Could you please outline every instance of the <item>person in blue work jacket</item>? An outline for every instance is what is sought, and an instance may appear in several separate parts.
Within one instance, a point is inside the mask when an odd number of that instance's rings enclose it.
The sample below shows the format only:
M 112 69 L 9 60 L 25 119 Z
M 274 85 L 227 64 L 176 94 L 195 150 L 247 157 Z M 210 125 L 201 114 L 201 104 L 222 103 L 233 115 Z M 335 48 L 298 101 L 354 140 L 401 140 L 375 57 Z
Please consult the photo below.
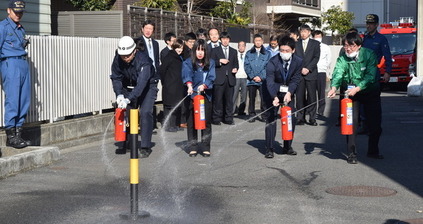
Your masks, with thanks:
M 139 150 L 141 159 L 149 156 L 152 151 L 151 148 L 152 146 L 151 141 L 153 130 L 153 106 L 156 99 L 158 90 L 155 78 L 155 70 L 152 61 L 146 53 L 137 50 L 134 40 L 128 36 L 124 36 L 119 40 L 117 52 L 112 65 L 112 73 L 110 77 L 112 81 L 113 89 L 117 97 L 116 102 L 119 108 L 134 109 L 140 108 L 141 145 Z M 127 146 L 126 142 L 123 147 L 116 150 L 117 155 L 126 153 Z
M 200 146 L 203 148 L 202 154 L 205 158 L 210 156 L 210 146 L 212 135 L 212 116 L 213 110 L 212 105 L 213 85 L 216 77 L 215 68 L 215 62 L 210 56 L 209 48 L 206 41 L 202 39 L 198 39 L 194 45 L 191 52 L 191 57 L 186 59 L 183 63 L 182 68 L 182 77 L 183 83 L 187 85 L 188 89 L 187 90 L 188 95 L 190 95 L 192 100 L 196 95 L 200 94 L 204 94 L 204 102 L 205 112 L 206 128 L 201 131 L 201 146 L 198 142 L 198 135 L 197 131 L 194 127 L 194 120 L 193 99 L 191 102 L 188 111 L 187 127 L 188 147 L 190 157 L 194 157 L 197 155 Z
M 7 9 L 8 17 L 0 22 L 0 63 L 2 78 L 2 85 L 5 95 L 5 101 L 4 105 L 5 111 L 4 118 L 5 128 L 7 136 L 6 145 L 16 148 L 22 148 L 31 144 L 30 141 L 23 140 L 21 136 L 22 130 L 22 126 L 24 122 L 30 105 L 31 89 L 29 67 L 26 56 L 27 56 L 26 47 L 29 42 L 25 37 L 25 31 L 20 22 L 25 10 L 25 1 L 10 1 Z

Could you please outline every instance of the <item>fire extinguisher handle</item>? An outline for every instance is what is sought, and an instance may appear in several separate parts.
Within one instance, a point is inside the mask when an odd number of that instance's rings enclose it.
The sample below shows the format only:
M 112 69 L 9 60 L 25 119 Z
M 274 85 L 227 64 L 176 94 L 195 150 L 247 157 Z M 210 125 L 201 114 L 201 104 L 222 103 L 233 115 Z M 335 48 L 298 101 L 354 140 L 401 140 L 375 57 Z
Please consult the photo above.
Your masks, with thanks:
M 346 90 L 344 95 L 344 99 L 348 99 L 349 97 L 348 93 L 349 95 L 349 90 Z

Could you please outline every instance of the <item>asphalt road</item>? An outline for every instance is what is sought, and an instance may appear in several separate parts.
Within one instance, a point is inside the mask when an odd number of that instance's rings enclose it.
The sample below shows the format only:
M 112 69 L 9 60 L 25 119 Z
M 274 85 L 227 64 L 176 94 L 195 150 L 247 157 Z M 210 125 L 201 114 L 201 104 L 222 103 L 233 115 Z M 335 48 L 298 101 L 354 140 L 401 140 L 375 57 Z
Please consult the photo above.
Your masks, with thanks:
M 383 92 L 383 132 L 380 145 L 385 160 L 374 160 L 366 157 L 367 136 L 358 136 L 358 165 L 347 164 L 345 156 L 346 150 L 345 137 L 341 136 L 336 126 L 337 100 L 328 100 L 326 118 L 318 120 L 319 126 L 297 126 L 293 147 L 298 152 L 297 156 L 282 155 L 279 147 L 274 159 L 264 159 L 264 122 L 249 123 L 235 118 L 236 126 L 213 126 L 211 158 L 199 156 L 191 159 L 183 149 L 187 132 L 164 133 L 160 130 L 152 139 L 156 144 L 150 157 L 140 160 L 139 210 L 148 211 L 151 216 L 131 222 L 121 219 L 120 214 L 130 214 L 129 165 L 129 155 L 114 155 L 116 147 L 111 139 L 62 150 L 62 159 L 56 163 L 0 180 L 0 224 L 15 223 L 150 223 L 235 223 L 344 224 L 358 223 L 363 224 L 378 224 L 423 223 L 423 127 L 423 99 L 406 97 L 404 92 Z M 379 187 L 394 191 L 393 195 L 381 197 L 359 197 L 329 194 L 327 189 L 349 186 L 354 190 L 360 186 Z M 281 143 L 279 129 L 276 139 Z M 383 190 L 370 193 L 382 194 Z

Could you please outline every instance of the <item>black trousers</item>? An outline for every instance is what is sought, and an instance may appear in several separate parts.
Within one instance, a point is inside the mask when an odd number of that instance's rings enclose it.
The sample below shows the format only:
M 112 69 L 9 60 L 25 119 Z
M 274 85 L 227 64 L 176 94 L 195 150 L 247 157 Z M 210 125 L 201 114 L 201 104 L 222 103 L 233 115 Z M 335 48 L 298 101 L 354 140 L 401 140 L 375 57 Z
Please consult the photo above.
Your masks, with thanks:
M 315 121 L 316 111 L 316 104 L 314 104 L 317 100 L 316 92 L 317 88 L 317 81 L 315 80 L 307 80 L 302 77 L 300 81 L 298 88 L 297 86 L 296 97 L 297 103 L 296 107 L 299 111 L 300 110 L 297 114 L 297 119 L 302 121 L 306 121 L 306 116 L 308 113 L 309 117 L 309 122 Z M 306 110 L 301 110 L 303 108 L 307 106 L 312 105 L 305 109 Z
M 263 95 L 263 87 L 261 86 L 254 85 L 250 85 L 248 86 L 247 86 L 249 98 L 248 113 L 249 115 L 254 116 L 256 115 L 255 109 L 255 105 L 257 93 L 257 89 L 260 95 L 260 106 L 261 112 L 265 111 L 266 107 L 266 106 Z M 261 116 L 264 117 L 266 116 Z
M 365 93 L 357 93 L 354 97 L 350 98 L 353 100 L 353 126 L 354 130 L 353 135 L 347 135 L 347 140 L 348 154 L 357 154 L 356 147 L 356 140 L 357 130 L 359 119 L 360 105 L 364 106 L 363 107 L 366 118 L 365 122 L 369 130 L 368 149 L 367 154 L 375 155 L 379 155 L 379 141 L 382 131 L 381 125 L 382 117 L 381 115 L 382 111 L 381 106 L 380 89 Z
M 181 122 L 181 107 L 176 108 L 174 112 L 171 115 L 170 113 L 175 107 L 175 105 L 163 105 L 164 111 L 164 122 L 169 116 L 168 122 L 165 128 L 178 127 L 180 126 Z
M 274 149 L 274 145 L 277 129 L 277 122 L 281 122 L 279 114 L 280 108 L 280 106 L 276 107 L 274 107 L 266 112 L 267 116 L 266 120 L 265 133 L 266 148 L 269 149 Z M 292 124 L 293 132 L 295 132 L 295 125 L 296 121 L 294 111 L 295 113 L 295 105 L 294 101 L 292 101 L 287 105 L 292 108 L 291 109 L 292 115 Z M 292 144 L 292 140 L 288 140 L 290 141 L 283 141 L 283 148 L 289 150 Z M 273 99 L 269 103 L 268 99 L 266 103 L 267 108 L 269 108 L 273 106 L 272 101 L 273 103 Z M 283 102 L 284 93 L 280 95 L 282 96 L 278 96 L 280 102 Z
M 232 122 L 233 120 L 233 102 L 234 86 L 229 86 L 229 81 L 227 75 L 225 81 L 222 85 L 214 85 L 213 88 L 214 89 L 213 94 L 213 121 L 215 122 L 219 122 L 223 121 L 228 122 Z
M 213 110 L 212 109 L 212 102 L 207 99 L 209 98 L 205 97 L 204 104 L 205 102 L 206 129 L 202 130 L 201 131 L 201 142 L 203 146 L 205 151 L 210 151 L 210 145 L 212 137 L 212 127 L 211 123 Z M 189 108 L 188 113 L 187 128 L 188 146 L 190 150 L 197 150 L 198 140 L 198 130 L 195 129 L 194 122 L 194 110 L 193 101 L 192 99 Z

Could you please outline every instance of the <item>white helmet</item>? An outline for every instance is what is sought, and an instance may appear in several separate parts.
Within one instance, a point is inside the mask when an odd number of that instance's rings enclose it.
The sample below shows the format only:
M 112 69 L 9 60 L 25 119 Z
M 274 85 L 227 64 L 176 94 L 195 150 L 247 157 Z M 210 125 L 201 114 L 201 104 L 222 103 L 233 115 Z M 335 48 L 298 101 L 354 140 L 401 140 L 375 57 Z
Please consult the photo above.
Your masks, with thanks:
M 134 42 L 133 38 L 132 38 L 128 36 L 124 36 L 119 40 L 118 47 L 118 54 L 121 55 L 128 55 L 132 53 L 136 46 L 135 42 Z

